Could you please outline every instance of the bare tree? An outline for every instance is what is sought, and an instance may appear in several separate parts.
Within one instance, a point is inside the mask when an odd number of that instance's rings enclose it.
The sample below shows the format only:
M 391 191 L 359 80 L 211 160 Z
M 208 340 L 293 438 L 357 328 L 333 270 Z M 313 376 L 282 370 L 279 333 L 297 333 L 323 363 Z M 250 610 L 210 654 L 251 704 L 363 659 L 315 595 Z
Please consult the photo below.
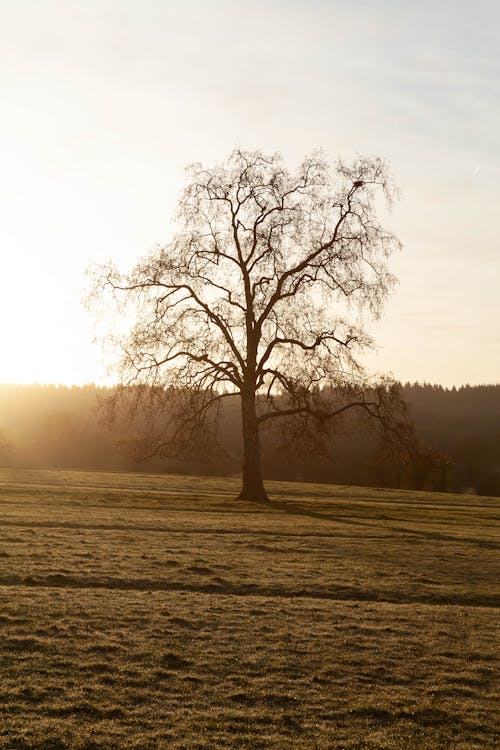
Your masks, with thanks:
M 241 500 L 267 501 L 262 475 L 259 432 L 270 421 L 289 416 L 322 424 L 351 409 L 360 409 L 378 419 L 386 431 L 396 433 L 401 424 L 397 387 L 390 379 L 368 380 L 359 362 L 359 352 L 373 344 L 363 326 L 363 315 L 378 316 L 394 280 L 387 267 L 387 258 L 400 242 L 378 222 L 375 207 L 378 192 L 390 204 L 395 193 L 385 165 L 379 158 L 359 158 L 350 166 L 338 161 L 333 176 L 321 152 L 310 155 L 293 173 L 286 168 L 280 155 L 235 150 L 224 164 L 208 169 L 194 164 L 179 202 L 178 231 L 170 244 L 156 248 L 128 274 L 120 274 L 112 264 L 95 269 L 93 288 L 102 301 L 109 293 L 122 300 L 135 317 L 125 336 L 116 339 L 120 352 L 119 376 L 126 389 L 136 384 L 138 393 L 163 394 L 175 392 L 181 400 L 168 438 L 150 437 L 148 452 L 170 453 L 180 444 L 201 436 L 209 443 L 207 426 L 222 399 L 240 397 L 244 458 Z

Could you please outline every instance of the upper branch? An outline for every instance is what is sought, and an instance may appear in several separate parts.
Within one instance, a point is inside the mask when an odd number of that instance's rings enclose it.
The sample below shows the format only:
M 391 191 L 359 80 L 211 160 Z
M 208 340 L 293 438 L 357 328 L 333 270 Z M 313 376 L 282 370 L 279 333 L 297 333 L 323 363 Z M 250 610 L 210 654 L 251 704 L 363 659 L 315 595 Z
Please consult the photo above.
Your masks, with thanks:
M 257 371 L 259 375 L 263 373 L 265 365 L 276 347 L 285 345 L 298 347 L 304 351 L 314 352 L 319 346 L 328 344 L 328 342 L 333 342 L 344 348 L 349 348 L 352 343 L 360 340 L 359 336 L 353 333 L 349 334 L 343 339 L 336 335 L 334 331 L 324 331 L 317 334 L 311 343 L 307 343 L 298 338 L 292 337 L 283 337 L 277 336 L 269 343 L 262 356 L 258 364 Z
M 192 300 L 214 325 L 219 329 L 230 348 L 237 361 L 242 369 L 244 368 L 244 360 L 234 340 L 231 329 L 227 322 L 207 303 L 202 300 L 191 284 L 185 283 L 167 283 L 156 278 L 148 279 L 142 279 L 138 281 L 126 284 L 120 283 L 113 280 L 111 273 L 108 274 L 105 284 L 109 286 L 114 290 L 129 292 L 137 291 L 142 292 L 153 289 L 159 289 L 166 290 L 165 299 L 171 294 L 185 292 L 187 296 L 182 299 L 187 300 Z M 172 307 L 175 305 L 170 303 Z
M 327 250 L 332 248 L 337 239 L 341 227 L 349 213 L 350 209 L 350 202 L 347 210 L 341 210 L 339 217 L 335 225 L 331 236 L 327 241 L 322 243 L 316 248 L 312 250 L 296 264 L 282 272 L 278 278 L 275 290 L 271 295 L 269 300 L 256 323 L 261 327 L 271 311 L 278 302 L 286 297 L 296 295 L 297 288 L 287 291 L 283 291 L 287 280 L 303 273 L 318 258 Z M 351 194 L 358 188 L 353 186 L 350 193 Z

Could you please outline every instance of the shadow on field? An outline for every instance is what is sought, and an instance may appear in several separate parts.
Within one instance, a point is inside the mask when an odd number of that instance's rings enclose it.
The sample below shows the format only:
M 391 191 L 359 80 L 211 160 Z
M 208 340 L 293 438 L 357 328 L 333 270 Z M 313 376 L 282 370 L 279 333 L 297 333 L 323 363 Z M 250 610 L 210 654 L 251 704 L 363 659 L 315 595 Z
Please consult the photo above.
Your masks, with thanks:
M 336 515 L 318 512 L 303 506 L 291 505 L 284 501 L 270 501 L 269 507 L 287 515 L 328 521 L 335 524 L 343 524 L 356 526 L 364 528 L 379 524 L 381 520 L 392 521 L 388 516 L 375 516 L 371 519 L 366 521 L 360 521 L 344 515 Z M 500 550 L 500 543 L 492 540 L 453 535 L 440 532 L 390 525 L 384 527 L 387 532 L 392 532 L 412 537 L 418 537 L 431 540 L 468 544 L 486 549 Z
M 99 578 L 72 576 L 46 575 L 37 577 L 29 576 L 18 576 L 0 577 L 0 586 L 26 587 L 31 588 L 132 591 L 181 593 L 189 593 L 242 597 L 253 596 L 270 598 L 380 602 L 406 604 L 449 605 L 491 607 L 499 607 L 499 597 L 494 594 L 479 594 L 464 592 L 414 591 L 389 590 L 382 592 L 371 587 L 363 588 L 353 585 L 331 584 L 324 588 L 276 585 L 261 585 L 254 583 L 236 583 L 222 579 L 218 579 L 207 583 L 198 582 L 192 583 L 150 579 L 115 578 L 110 576 Z M 21 644 L 24 650 L 27 644 Z
M 271 500 L 267 506 L 272 509 L 288 515 L 308 518 L 326 521 L 336 524 L 340 523 L 350 525 L 359 526 L 365 528 L 371 524 L 364 521 L 360 521 L 343 515 L 339 515 L 332 513 L 323 513 L 313 510 L 302 505 L 291 504 L 282 500 Z
M 457 536 L 430 531 L 412 529 L 408 529 L 403 527 L 391 527 L 392 530 L 398 532 L 406 534 L 410 536 L 420 537 L 431 540 L 444 541 L 448 541 L 453 543 L 468 544 L 480 547 L 480 548 L 500 550 L 500 543 L 490 540 L 476 538 Z

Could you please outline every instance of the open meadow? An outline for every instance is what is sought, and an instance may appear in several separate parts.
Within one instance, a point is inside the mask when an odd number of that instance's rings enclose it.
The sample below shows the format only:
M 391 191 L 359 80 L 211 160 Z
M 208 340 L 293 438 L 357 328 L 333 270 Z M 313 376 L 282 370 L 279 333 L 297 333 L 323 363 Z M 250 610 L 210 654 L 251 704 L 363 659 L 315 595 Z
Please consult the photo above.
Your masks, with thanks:
M 0 475 L 0 748 L 60 750 L 248 748 L 375 749 L 490 749 L 498 746 L 498 713 L 499 499 L 305 484 L 268 483 L 273 500 L 269 507 L 234 502 L 238 480 L 138 474 L 2 469 Z

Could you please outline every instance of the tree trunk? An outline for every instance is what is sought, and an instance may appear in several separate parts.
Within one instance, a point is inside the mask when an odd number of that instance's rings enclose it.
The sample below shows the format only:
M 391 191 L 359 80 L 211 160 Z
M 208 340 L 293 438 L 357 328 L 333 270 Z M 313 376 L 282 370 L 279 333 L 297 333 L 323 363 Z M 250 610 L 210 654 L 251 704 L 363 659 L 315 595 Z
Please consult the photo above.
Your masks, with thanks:
M 243 475 L 242 489 L 237 499 L 254 502 L 270 502 L 263 483 L 258 425 L 256 415 L 255 392 L 246 393 L 241 395 L 243 448 L 244 452 Z

